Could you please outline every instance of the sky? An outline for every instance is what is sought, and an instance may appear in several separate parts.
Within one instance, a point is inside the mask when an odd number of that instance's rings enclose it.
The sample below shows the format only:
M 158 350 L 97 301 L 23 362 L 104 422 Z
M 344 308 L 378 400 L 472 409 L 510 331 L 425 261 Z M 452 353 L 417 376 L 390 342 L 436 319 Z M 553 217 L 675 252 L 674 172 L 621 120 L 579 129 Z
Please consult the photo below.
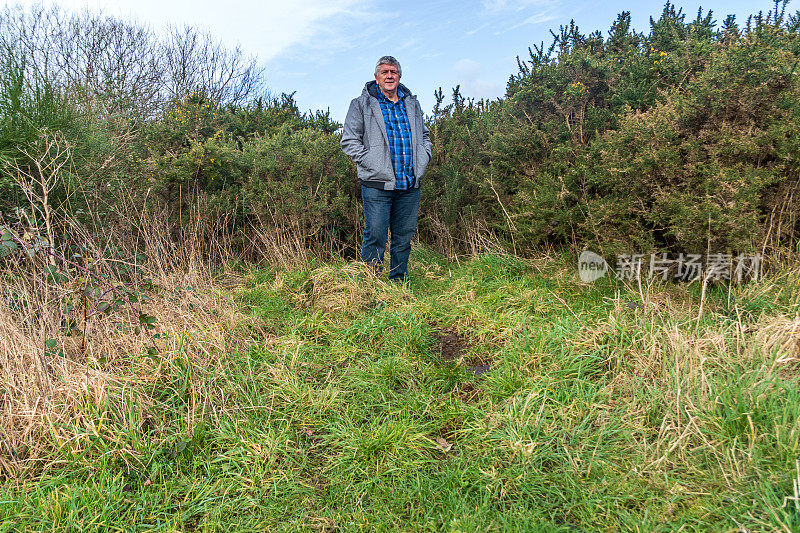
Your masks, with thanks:
M 57 4 L 68 10 L 88 9 L 137 21 L 159 31 L 170 25 L 191 25 L 208 31 L 220 41 L 232 47 L 238 45 L 265 67 L 266 82 L 272 94 L 293 93 L 301 110 L 329 109 L 334 120 L 343 122 L 350 100 L 359 95 L 366 81 L 372 80 L 376 60 L 383 55 L 393 55 L 402 65 L 402 82 L 418 96 L 424 111 L 429 113 L 435 101 L 433 92 L 440 86 L 448 97 L 457 84 L 464 96 L 491 99 L 503 96 L 509 76 L 518 72 L 516 57 L 527 58 L 528 46 L 551 41 L 550 31 L 574 20 L 585 34 L 598 30 L 606 33 L 619 12 L 630 11 L 635 30 L 648 32 L 650 15 L 657 18 L 665 4 L 660 0 L 619 1 L 553 0 L 279 0 L 240 0 L 233 2 L 197 0 L 43 0 L 45 5 Z M 712 11 L 718 24 L 730 13 L 743 23 L 749 14 L 772 9 L 772 1 L 712 0 L 701 3 L 678 0 L 673 3 L 693 19 L 699 7 Z M 32 4 L 37 2 L 2 0 L 3 4 Z M 796 0 L 787 9 L 794 12 L 800 3 Z

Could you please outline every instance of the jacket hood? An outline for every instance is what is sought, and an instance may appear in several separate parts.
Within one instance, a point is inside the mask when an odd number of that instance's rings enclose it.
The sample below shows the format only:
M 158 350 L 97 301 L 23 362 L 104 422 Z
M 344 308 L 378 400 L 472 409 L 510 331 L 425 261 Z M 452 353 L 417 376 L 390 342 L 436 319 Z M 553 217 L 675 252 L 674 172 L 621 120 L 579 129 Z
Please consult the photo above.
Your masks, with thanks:
M 378 91 L 380 90 L 375 80 L 371 80 L 365 84 L 362 94 L 367 94 L 375 98 L 378 98 Z M 398 87 L 406 96 L 415 96 L 406 86 L 399 82 Z

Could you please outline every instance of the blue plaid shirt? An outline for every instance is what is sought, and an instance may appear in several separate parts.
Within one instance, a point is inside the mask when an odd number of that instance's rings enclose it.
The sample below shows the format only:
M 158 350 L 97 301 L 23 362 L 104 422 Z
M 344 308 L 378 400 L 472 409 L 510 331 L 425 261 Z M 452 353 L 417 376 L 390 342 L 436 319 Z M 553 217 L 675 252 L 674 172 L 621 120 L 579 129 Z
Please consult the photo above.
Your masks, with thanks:
M 394 103 L 385 96 L 378 87 L 378 98 L 382 112 L 388 138 L 392 163 L 396 178 L 396 190 L 406 190 L 412 188 L 414 183 L 412 138 L 405 106 L 403 100 L 404 94 L 398 86 L 397 94 L 398 102 Z

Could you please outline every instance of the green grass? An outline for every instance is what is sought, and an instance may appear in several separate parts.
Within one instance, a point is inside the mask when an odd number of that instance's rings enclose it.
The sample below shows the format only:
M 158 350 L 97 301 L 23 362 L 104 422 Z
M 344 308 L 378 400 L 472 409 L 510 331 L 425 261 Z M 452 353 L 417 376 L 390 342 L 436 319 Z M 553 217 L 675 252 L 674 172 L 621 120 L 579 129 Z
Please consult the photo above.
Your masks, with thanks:
M 100 405 L 88 399 L 77 407 L 76 443 L 54 443 L 47 463 L 25 480 L 6 480 L 0 490 L 0 530 L 161 531 L 359 530 L 670 531 L 799 530 L 800 512 L 791 500 L 800 450 L 800 388 L 798 380 L 798 271 L 734 289 L 714 288 L 707 293 L 704 313 L 698 321 L 699 291 L 679 284 L 653 286 L 643 303 L 638 290 L 604 280 L 588 287 L 579 283 L 568 259 L 534 262 L 493 254 L 456 265 L 423 248 L 413 255 L 413 280 L 407 289 L 360 276 L 351 266 L 315 264 L 283 272 L 272 269 L 251 272 L 244 287 L 232 293 L 238 306 L 260 329 L 234 332 L 252 342 L 232 342 L 229 350 L 199 359 L 183 349 L 163 356 L 157 377 L 111 393 Z M 437 353 L 437 334 L 446 328 L 459 334 L 467 348 L 459 359 L 446 364 Z M 492 371 L 475 377 L 469 367 L 489 363 Z M 272 340 L 253 339 L 253 330 Z

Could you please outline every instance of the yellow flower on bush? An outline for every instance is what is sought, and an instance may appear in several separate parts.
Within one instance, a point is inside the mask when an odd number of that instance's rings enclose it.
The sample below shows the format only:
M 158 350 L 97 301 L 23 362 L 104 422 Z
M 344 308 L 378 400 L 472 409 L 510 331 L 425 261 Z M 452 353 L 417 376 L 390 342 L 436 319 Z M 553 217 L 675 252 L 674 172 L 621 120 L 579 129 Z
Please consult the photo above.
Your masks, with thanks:
M 564 92 L 564 97 L 569 98 L 577 99 L 585 97 L 589 92 L 587 87 L 583 83 L 578 81 L 579 82 L 574 82 L 568 85 L 567 89 Z

